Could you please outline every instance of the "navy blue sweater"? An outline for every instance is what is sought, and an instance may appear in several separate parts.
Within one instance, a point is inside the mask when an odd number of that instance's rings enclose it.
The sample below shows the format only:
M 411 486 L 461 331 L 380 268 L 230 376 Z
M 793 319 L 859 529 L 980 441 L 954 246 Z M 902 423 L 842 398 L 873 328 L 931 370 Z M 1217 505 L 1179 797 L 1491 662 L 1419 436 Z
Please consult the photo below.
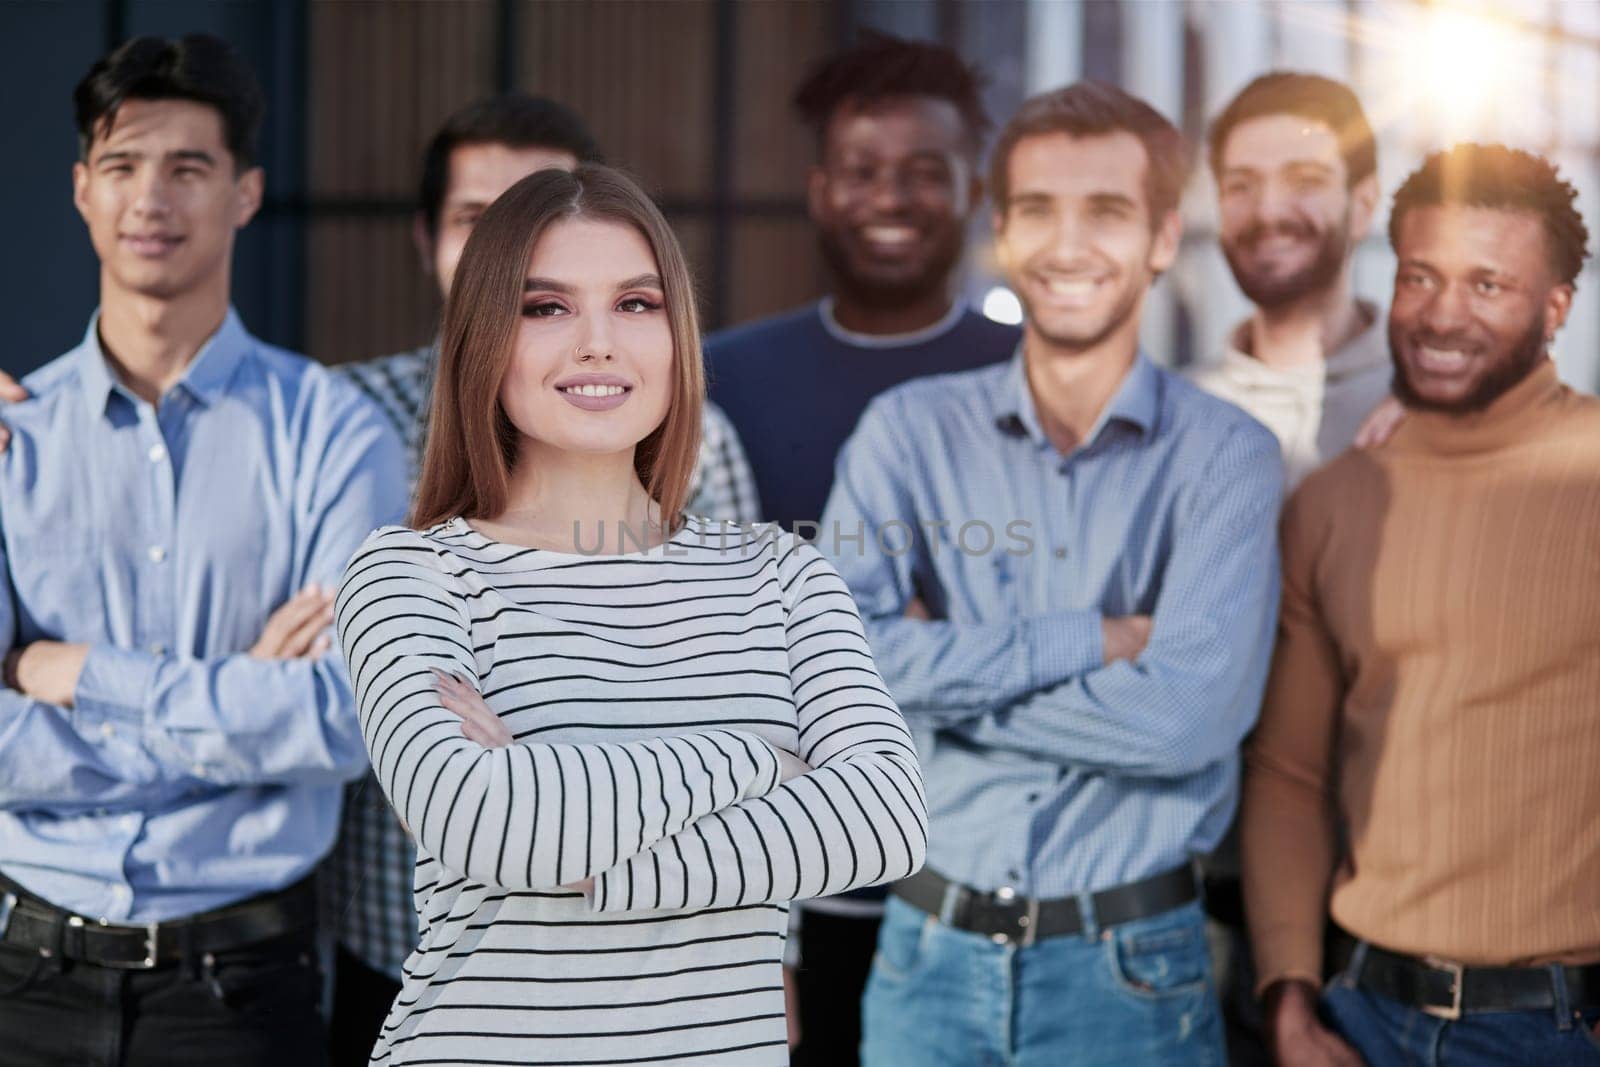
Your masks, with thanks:
M 958 305 L 943 322 L 914 334 L 885 338 L 849 334 L 836 325 L 823 304 L 815 304 L 717 333 L 705 341 L 711 397 L 733 421 L 751 463 L 765 517 L 792 531 L 796 521 L 819 521 L 832 484 L 836 457 L 869 401 L 885 390 L 915 377 L 971 369 L 1010 357 L 1021 333 Z

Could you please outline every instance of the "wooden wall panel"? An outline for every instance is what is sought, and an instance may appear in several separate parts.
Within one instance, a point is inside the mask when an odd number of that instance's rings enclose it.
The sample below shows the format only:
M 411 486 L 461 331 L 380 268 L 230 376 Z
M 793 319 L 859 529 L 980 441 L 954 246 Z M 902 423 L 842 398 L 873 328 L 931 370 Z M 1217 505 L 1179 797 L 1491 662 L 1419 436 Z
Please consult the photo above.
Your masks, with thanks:
M 415 195 L 422 149 L 443 119 L 470 100 L 493 91 L 495 74 L 495 5 L 492 0 L 409 0 L 403 3 L 355 3 L 342 0 L 315 0 L 310 8 L 309 183 L 313 195 L 411 200 Z
M 612 0 L 600 4 L 523 0 L 516 17 L 519 37 L 518 68 L 520 88 L 554 97 L 575 108 L 590 124 L 609 160 L 634 172 L 657 195 L 675 199 L 707 199 L 713 192 L 712 118 L 714 105 L 716 8 L 713 0 Z
M 315 207 L 308 220 L 304 342 L 310 354 L 332 363 L 413 347 L 427 339 L 435 327 L 437 309 L 431 283 L 422 272 L 410 238 L 410 209 L 415 200 L 423 148 L 440 123 L 456 108 L 494 89 L 494 0 L 409 0 L 403 3 L 362 3 L 316 0 L 310 6 L 308 186 Z
M 736 223 L 733 236 L 726 308 L 728 324 L 735 324 L 778 312 L 817 298 L 824 292 L 825 282 L 814 230 L 806 219 L 775 219 L 755 218 Z
M 734 186 L 738 196 L 771 199 L 804 197 L 804 174 L 816 155 L 812 132 L 800 122 L 791 105 L 793 93 L 810 66 L 833 49 L 831 37 L 834 14 L 831 5 L 810 0 L 781 0 L 777 2 L 740 4 L 737 9 L 736 86 Z
M 308 282 L 306 295 L 307 353 L 329 364 L 413 348 L 429 339 L 436 327 L 439 301 L 430 282 L 423 274 L 412 242 L 408 217 L 313 218 L 307 230 Z

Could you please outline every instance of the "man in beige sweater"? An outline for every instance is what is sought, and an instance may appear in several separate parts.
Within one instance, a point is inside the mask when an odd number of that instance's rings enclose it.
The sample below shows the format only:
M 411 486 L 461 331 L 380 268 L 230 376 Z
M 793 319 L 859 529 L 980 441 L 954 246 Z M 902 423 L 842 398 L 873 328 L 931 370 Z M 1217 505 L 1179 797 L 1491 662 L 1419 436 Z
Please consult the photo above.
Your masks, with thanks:
M 1362 105 L 1348 86 L 1317 74 L 1276 70 L 1255 79 L 1227 104 L 1208 132 L 1209 164 L 1218 189 L 1218 241 L 1235 281 L 1254 306 L 1252 314 L 1230 332 L 1220 358 L 1194 371 L 1195 384 L 1245 409 L 1275 433 L 1282 445 L 1290 489 L 1312 470 L 1350 446 L 1363 419 L 1389 394 L 1391 374 L 1380 309 L 1354 295 L 1352 277 L 1356 249 L 1368 235 L 1379 199 L 1376 142 Z
M 1569 312 L 1587 238 L 1572 188 L 1541 158 L 1497 146 L 1463 145 L 1430 157 L 1397 193 L 1389 231 L 1399 261 L 1389 322 L 1397 394 L 1413 414 L 1381 449 L 1348 452 L 1303 482 L 1283 521 L 1284 596 L 1279 640 L 1261 722 L 1248 750 L 1243 822 L 1246 903 L 1273 1052 L 1282 1064 L 1417 1064 L 1600 1063 L 1594 1025 L 1600 1018 L 1600 739 L 1600 402 L 1562 386 L 1545 349 Z M 1350 935 L 1348 964 L 1324 990 L 1323 928 L 1327 913 Z

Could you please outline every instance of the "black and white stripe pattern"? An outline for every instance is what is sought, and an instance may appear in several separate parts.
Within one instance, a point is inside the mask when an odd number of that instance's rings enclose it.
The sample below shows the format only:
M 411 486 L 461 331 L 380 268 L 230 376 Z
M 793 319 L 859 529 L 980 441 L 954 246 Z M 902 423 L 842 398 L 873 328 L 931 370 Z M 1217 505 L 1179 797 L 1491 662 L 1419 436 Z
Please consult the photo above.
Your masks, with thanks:
M 757 542 L 744 527 L 693 518 L 666 546 L 628 556 L 585 556 L 528 549 L 489 540 L 458 519 L 423 533 L 392 527 L 375 533 L 351 563 L 339 598 L 338 621 L 377 778 L 420 845 L 416 887 L 422 939 L 373 1057 L 379 1063 L 586 1064 L 786 1064 L 780 964 L 788 901 L 902 877 L 919 867 L 927 845 L 923 787 L 909 735 L 871 660 L 854 603 L 829 563 L 790 536 Z M 429 667 L 455 670 L 474 682 L 517 739 L 509 748 L 486 750 L 461 735 L 460 720 L 437 702 Z M 816 770 L 780 785 L 776 747 L 797 753 Z M 561 888 L 594 877 L 589 897 Z

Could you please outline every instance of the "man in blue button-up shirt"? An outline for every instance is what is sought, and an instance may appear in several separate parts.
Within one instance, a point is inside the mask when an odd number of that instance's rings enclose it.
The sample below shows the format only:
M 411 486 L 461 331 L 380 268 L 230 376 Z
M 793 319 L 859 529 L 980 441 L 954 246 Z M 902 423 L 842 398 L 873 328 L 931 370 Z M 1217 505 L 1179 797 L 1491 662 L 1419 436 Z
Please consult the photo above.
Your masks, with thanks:
M 341 783 L 364 770 L 364 751 L 345 670 L 327 635 L 326 594 L 367 532 L 402 515 L 405 483 L 401 444 L 373 405 L 316 365 L 251 338 L 228 305 L 232 237 L 260 205 L 261 171 L 252 161 L 261 100 L 250 74 L 220 40 L 192 36 L 176 42 L 136 39 L 97 64 L 76 92 L 84 155 L 74 168 L 75 199 L 101 263 L 100 306 L 81 345 L 26 379 L 31 398 L 6 410 L 13 440 L 0 462 L 0 647 L 10 649 L 0 701 L 0 1025 L 8 1054 L 26 1062 L 303 1063 L 322 1059 L 308 874 L 334 841 Z
M 1000 260 L 1027 311 L 1023 344 L 1010 364 L 909 383 L 870 406 L 842 455 L 820 538 L 859 601 L 879 667 L 920 738 L 931 816 L 928 870 L 895 887 L 866 999 L 864 1061 L 872 1065 L 1006 1063 L 1221 1064 L 1221 1035 L 1191 860 L 1216 845 L 1237 803 L 1238 745 L 1254 720 L 1264 680 L 1277 609 L 1276 519 L 1283 475 L 1276 439 L 1250 417 L 1158 368 L 1138 351 L 1138 320 L 1147 289 L 1177 253 L 1184 151 L 1178 131 L 1146 105 L 1107 85 L 1080 84 L 1027 101 L 999 138 L 992 177 Z

